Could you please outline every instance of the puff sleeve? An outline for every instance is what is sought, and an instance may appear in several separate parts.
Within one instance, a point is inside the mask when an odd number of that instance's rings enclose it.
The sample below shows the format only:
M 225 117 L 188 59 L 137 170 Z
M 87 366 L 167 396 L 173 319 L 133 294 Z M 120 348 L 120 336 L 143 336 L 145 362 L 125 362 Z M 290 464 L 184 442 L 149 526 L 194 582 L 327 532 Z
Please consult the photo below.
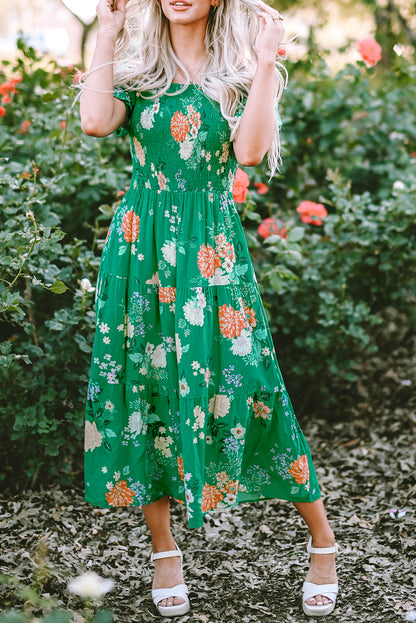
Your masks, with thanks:
M 119 99 L 125 103 L 127 112 L 127 117 L 125 123 L 114 131 L 115 136 L 125 136 L 129 134 L 130 121 L 132 114 L 136 101 L 136 92 L 128 90 L 123 87 L 115 87 L 113 91 L 113 96 L 118 99 Z

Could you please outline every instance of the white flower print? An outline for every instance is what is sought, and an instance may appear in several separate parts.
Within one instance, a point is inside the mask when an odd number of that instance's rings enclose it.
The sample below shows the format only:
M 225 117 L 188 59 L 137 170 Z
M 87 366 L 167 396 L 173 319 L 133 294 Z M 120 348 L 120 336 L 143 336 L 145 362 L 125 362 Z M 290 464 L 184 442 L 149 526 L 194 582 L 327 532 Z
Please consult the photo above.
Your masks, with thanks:
M 184 141 L 180 143 L 180 156 L 183 160 L 187 160 L 191 157 L 193 149 L 194 143 L 189 138 L 188 136 Z
M 114 480 L 117 481 L 121 478 L 121 475 L 120 471 L 115 471 L 113 477 Z
M 198 301 L 196 299 L 192 299 L 183 304 L 183 309 L 186 320 L 192 325 L 197 326 L 203 326 L 204 322 L 204 313 L 202 308 L 198 305 Z
M 168 241 L 163 244 L 161 251 L 166 262 L 170 264 L 172 266 L 176 266 L 177 257 L 176 252 L 176 246 L 174 242 L 172 241 Z
M 151 362 L 154 367 L 158 367 L 158 368 L 162 367 L 166 367 L 167 363 L 166 358 L 166 352 L 163 343 L 160 343 L 154 350 L 151 355 Z
M 150 129 L 153 127 L 154 115 L 154 111 L 153 106 L 149 107 L 142 111 L 140 119 L 141 126 L 145 129 Z
M 109 400 L 107 400 L 105 404 L 105 409 L 108 410 L 112 411 L 114 408 L 114 404 Z
M 106 335 L 103 339 L 103 343 L 107 345 L 110 344 L 111 341 L 109 337 L 107 336 Z
M 103 472 L 101 473 L 107 473 L 108 470 L 106 466 L 103 466 L 101 471 Z
M 200 368 L 200 363 L 196 360 L 192 362 L 192 366 L 193 370 L 198 370 L 199 366 Z
M 182 348 L 180 338 L 178 333 L 175 333 L 175 347 L 177 355 L 177 362 L 179 363 L 181 359 L 182 355 Z
M 214 275 L 209 278 L 209 284 L 212 285 L 225 285 L 230 283 L 230 278 L 229 274 L 224 274 L 224 272 L 221 267 L 217 267 L 215 271 Z
M 159 285 L 160 283 L 158 270 L 156 273 L 154 273 L 151 279 L 146 280 L 147 285 L 148 284 Z
M 223 262 L 222 266 L 227 273 L 231 273 L 233 271 L 234 265 L 234 264 L 230 258 L 226 257 Z
M 199 405 L 196 405 L 194 409 L 194 415 L 195 419 L 194 423 L 192 427 L 193 430 L 196 431 L 200 428 L 204 428 L 205 418 L 205 413 L 204 413 Z
M 108 333 L 110 329 L 107 323 L 101 322 L 99 326 L 99 328 L 100 332 L 104 334 Z
M 179 383 L 179 388 L 180 394 L 182 397 L 187 395 L 190 391 L 190 388 L 188 384 L 187 383 L 185 378 L 182 378 Z
M 246 430 L 241 424 L 236 424 L 238 425 L 234 428 L 232 428 L 230 432 L 231 432 L 236 439 L 243 439 L 245 434 Z
M 151 344 L 148 342 L 145 349 L 146 354 L 148 355 L 152 352 L 154 348 L 154 344 Z
M 96 448 L 101 446 L 103 438 L 102 434 L 97 430 L 96 422 L 91 422 L 87 420 L 85 422 L 85 426 L 84 447 L 85 451 L 91 450 L 92 452 Z
M 214 394 L 214 396 L 210 399 L 209 404 L 209 411 L 214 414 L 215 418 L 221 417 L 225 417 L 227 415 L 230 408 L 230 401 L 228 396 L 224 394 Z
M 170 436 L 165 438 L 163 437 L 155 437 L 154 444 L 155 449 L 159 450 L 165 458 L 169 458 L 173 455 L 169 446 L 172 441 L 173 441 L 171 437 Z
M 231 349 L 234 355 L 244 356 L 250 353 L 252 349 L 252 344 L 250 336 L 250 331 L 244 328 L 241 332 L 240 336 L 233 339 Z
M 189 504 L 193 503 L 194 499 L 192 492 L 188 489 L 185 490 L 185 495 L 187 504 Z
M 129 428 L 131 432 L 135 435 L 141 434 L 145 434 L 147 430 L 147 425 L 143 419 L 142 415 L 140 411 L 135 411 L 130 415 L 129 420 Z
M 196 296 L 198 304 L 199 307 L 204 308 L 206 307 L 206 297 L 202 289 L 203 288 L 197 288 L 197 296 Z

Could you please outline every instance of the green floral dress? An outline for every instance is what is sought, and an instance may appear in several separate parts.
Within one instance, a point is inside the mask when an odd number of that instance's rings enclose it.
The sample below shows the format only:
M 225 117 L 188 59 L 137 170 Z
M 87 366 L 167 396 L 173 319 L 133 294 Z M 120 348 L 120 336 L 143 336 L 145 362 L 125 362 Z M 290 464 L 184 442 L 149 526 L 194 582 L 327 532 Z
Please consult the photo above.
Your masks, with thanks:
M 170 85 L 169 93 L 152 100 L 118 87 L 114 95 L 126 103 L 128 122 L 115 133 L 130 136 L 133 170 L 130 188 L 121 201 L 111 223 L 103 251 L 97 286 L 96 329 L 85 421 L 85 500 L 98 507 L 146 505 L 168 495 L 186 505 L 189 526 L 194 529 L 203 525 L 203 515 L 250 501 L 274 498 L 310 503 L 321 496 L 307 441 L 300 429 L 283 382 L 239 215 L 231 192 L 238 164 L 233 151 L 228 124 L 221 114 L 219 104 L 210 100 L 199 86 Z

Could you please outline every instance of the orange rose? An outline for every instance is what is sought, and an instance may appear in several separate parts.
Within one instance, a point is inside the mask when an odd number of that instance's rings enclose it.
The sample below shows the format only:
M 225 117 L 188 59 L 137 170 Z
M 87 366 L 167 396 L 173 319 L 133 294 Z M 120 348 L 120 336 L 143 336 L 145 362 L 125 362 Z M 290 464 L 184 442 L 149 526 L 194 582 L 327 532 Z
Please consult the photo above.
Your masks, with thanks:
M 302 222 L 316 225 L 318 226 L 323 224 L 321 219 L 326 217 L 328 213 L 323 205 L 314 202 L 308 201 L 302 201 L 296 209 L 300 215 L 300 219 Z
M 0 106 L 0 117 L 4 117 L 6 114 L 6 109 L 2 106 Z
M 235 202 L 240 203 L 244 203 L 248 190 L 249 183 L 249 179 L 247 173 L 242 170 L 243 169 L 238 168 L 235 177 L 233 190 L 232 192 Z
M 31 124 L 31 122 L 30 120 L 26 120 L 22 122 L 21 127 L 20 133 L 24 135 Z
M 134 242 L 138 239 L 139 231 L 140 220 L 139 216 L 135 214 L 134 210 L 129 210 L 123 217 L 121 228 L 124 233 L 124 239 L 128 242 Z
M 258 234 L 265 239 L 271 235 L 274 234 L 278 235 L 283 238 L 287 238 L 287 232 L 286 228 L 278 226 L 279 221 L 277 221 L 273 218 L 265 218 L 259 226 L 257 230 Z
M 258 194 L 262 195 L 267 193 L 269 189 L 269 187 L 265 184 L 262 182 L 258 183 L 254 183 L 254 185 L 257 189 Z
M 381 47 L 374 38 L 367 38 L 369 39 L 364 39 L 358 42 L 358 48 L 361 55 L 364 61 L 366 61 L 369 65 L 374 66 L 377 62 L 381 60 L 382 56 L 381 51 L 382 51 Z

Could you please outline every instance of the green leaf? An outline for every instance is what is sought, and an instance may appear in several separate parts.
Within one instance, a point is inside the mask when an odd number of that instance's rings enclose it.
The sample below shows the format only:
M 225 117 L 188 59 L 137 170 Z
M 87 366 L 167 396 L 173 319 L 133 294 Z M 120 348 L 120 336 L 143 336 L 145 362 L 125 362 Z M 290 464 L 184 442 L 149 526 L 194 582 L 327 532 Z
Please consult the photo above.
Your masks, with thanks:
M 49 290 L 56 294 L 62 294 L 68 290 L 68 288 L 62 281 L 58 280 L 53 283 L 49 288 Z
M 304 237 L 305 230 L 301 227 L 295 227 L 294 229 L 290 230 L 287 237 L 290 242 L 296 242 L 300 240 Z

